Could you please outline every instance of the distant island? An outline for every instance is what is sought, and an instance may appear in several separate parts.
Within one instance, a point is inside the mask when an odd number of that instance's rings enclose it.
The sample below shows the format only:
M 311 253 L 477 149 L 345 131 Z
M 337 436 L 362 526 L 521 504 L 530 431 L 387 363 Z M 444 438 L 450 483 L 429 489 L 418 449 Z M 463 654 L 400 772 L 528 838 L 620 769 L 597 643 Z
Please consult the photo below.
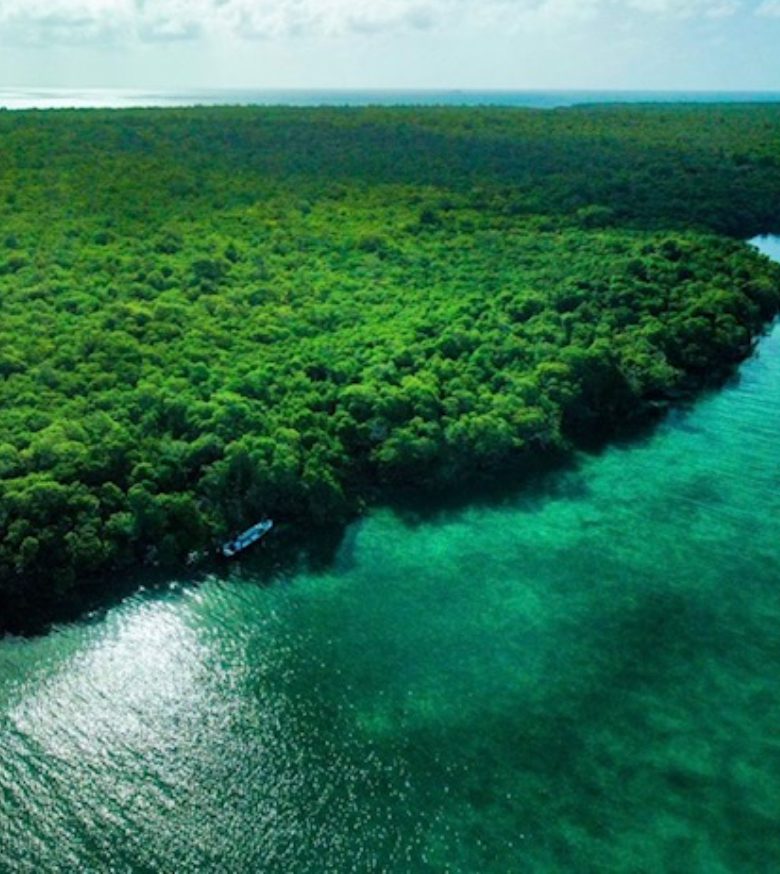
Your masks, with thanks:
M 304 527 L 347 522 L 365 502 L 392 489 L 434 488 L 529 469 L 727 376 L 750 351 L 755 337 L 780 308 L 780 268 L 742 242 L 756 233 L 780 231 L 780 105 L 666 106 L 590 106 L 547 111 L 501 108 L 225 108 L 0 113 L 0 615 L 10 616 L 64 598 L 84 580 L 150 563 L 176 565 L 266 515 Z

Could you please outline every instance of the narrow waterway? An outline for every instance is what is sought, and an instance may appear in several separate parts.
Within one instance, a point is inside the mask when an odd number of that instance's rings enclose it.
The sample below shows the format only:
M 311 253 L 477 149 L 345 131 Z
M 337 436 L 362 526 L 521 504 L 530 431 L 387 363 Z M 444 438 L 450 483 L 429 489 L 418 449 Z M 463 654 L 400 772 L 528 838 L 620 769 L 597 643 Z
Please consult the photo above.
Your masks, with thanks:
M 103 614 L 33 639 L 0 640 L 0 871 L 17 872 L 469 872 L 657 872 L 766 874 L 780 858 L 780 330 L 772 331 L 730 385 L 671 415 L 640 442 L 614 447 L 503 501 L 418 516 L 380 509 L 350 528 L 332 566 L 323 571 L 280 571 L 271 585 L 253 574 L 251 561 L 203 582 L 141 592 Z M 780 258 L 780 240 L 764 239 L 762 247 Z

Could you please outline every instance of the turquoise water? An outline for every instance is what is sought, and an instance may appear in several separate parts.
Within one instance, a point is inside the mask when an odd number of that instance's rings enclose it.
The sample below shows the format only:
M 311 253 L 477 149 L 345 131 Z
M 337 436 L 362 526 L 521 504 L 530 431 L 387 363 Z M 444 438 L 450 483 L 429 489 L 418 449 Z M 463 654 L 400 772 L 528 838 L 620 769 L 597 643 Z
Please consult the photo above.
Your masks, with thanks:
M 730 386 L 671 416 L 643 440 L 616 447 L 499 501 L 415 514 L 379 509 L 348 530 L 331 566 L 277 570 L 271 581 L 246 562 L 223 576 L 139 593 L 104 613 L 33 639 L 0 641 L 0 872 L 632 872 L 770 872 L 780 863 L 780 433 L 780 329 L 774 330 Z
M 0 107 L 9 109 L 85 107 L 111 108 L 241 104 L 246 105 L 338 106 L 395 105 L 504 106 L 550 108 L 590 103 L 683 102 L 711 103 L 780 102 L 780 92 L 702 91 L 632 91 L 556 90 L 552 91 L 474 90 L 425 90 L 253 89 L 198 89 L 186 91 L 149 91 L 122 89 L 5 88 L 0 88 Z

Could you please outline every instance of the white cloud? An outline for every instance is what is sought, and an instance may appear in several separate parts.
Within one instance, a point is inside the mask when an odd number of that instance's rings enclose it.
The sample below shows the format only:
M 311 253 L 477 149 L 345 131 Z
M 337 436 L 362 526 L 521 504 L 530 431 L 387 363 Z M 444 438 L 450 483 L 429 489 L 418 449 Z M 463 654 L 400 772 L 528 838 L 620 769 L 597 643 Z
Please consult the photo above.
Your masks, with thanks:
M 105 38 L 113 31 L 118 30 L 121 21 L 133 17 L 133 6 L 125 0 L 55 0 L 51 3 L 44 0 L 29 0 L 25 3 L 14 0 L 0 0 L 0 35 L 11 37 L 10 42 L 38 42 L 43 40 L 55 42 L 88 41 Z
M 468 7 L 473 4 L 461 0 L 383 0 L 367 3 L 360 0 L 153 0 L 0 0 L 0 36 L 4 41 L 39 42 L 89 42 L 102 39 L 129 38 L 152 40 L 191 38 L 205 33 L 218 34 L 228 33 L 244 37 L 274 37 L 304 33 L 335 34 L 353 31 L 370 32 L 391 29 L 423 29 L 446 20 L 455 7 Z
M 0 0 L 0 42 L 7 44 L 30 44 L 146 42 L 194 39 L 207 35 L 237 36 L 245 38 L 274 38 L 299 35 L 327 35 L 444 29 L 453 24 L 527 30 L 574 27 L 604 15 L 617 22 L 624 18 L 650 16 L 663 19 L 720 18 L 731 16 L 743 9 L 747 0 Z M 780 15 L 780 0 L 764 0 L 758 10 L 764 16 Z

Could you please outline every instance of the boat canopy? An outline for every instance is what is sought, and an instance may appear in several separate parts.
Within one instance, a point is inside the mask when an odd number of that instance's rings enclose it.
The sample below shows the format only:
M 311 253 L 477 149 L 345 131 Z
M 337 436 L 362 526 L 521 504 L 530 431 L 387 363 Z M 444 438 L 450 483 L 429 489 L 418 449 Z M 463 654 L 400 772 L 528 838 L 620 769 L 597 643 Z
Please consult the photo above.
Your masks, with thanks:
M 258 523 L 245 531 L 232 540 L 226 542 L 222 545 L 221 550 L 222 555 L 226 557 L 233 557 L 247 548 L 262 538 L 273 526 L 273 520 L 266 520 Z

